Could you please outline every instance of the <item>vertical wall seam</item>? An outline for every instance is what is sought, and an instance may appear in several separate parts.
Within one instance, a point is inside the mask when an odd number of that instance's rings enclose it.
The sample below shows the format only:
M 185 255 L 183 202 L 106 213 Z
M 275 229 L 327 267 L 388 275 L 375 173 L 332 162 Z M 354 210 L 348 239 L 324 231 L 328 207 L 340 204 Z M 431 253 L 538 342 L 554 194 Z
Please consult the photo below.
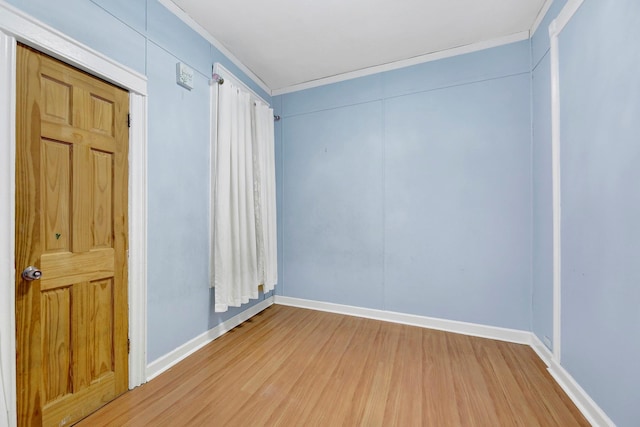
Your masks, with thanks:
M 285 118 L 283 113 L 284 109 L 284 104 L 285 100 L 283 95 L 279 100 L 278 104 L 282 118 L 276 125 L 280 127 L 280 136 L 279 140 L 280 144 L 281 174 L 281 211 L 280 215 L 281 219 L 281 227 L 280 234 L 282 245 L 282 277 L 279 276 L 281 295 L 285 296 L 285 270 L 286 272 L 285 263 L 285 222 L 284 218 L 285 206 L 285 148 L 284 144 L 285 138 L 285 131 L 284 122 Z
M 145 31 L 144 35 L 145 43 L 144 41 L 145 59 L 145 71 L 144 69 L 145 76 L 148 76 L 149 70 L 148 63 L 149 53 L 148 44 L 149 40 L 148 33 L 149 32 L 148 27 L 149 14 L 148 1 L 145 1 L 144 29 Z
M 116 20 L 120 22 L 124 25 L 128 27 L 133 31 L 145 37 L 146 37 L 147 27 L 147 6 L 145 2 L 145 26 L 144 33 L 140 32 L 139 30 L 135 28 L 127 22 L 122 19 L 110 10 L 109 10 L 94 0 L 90 0 L 93 5 L 102 10 Z
M 381 101 L 381 126 L 382 164 L 382 202 L 382 263 L 382 309 L 387 310 L 386 291 L 386 258 L 386 208 L 386 124 L 385 120 L 386 112 L 386 101 L 383 97 Z
M 530 64 L 530 77 L 529 81 L 530 89 L 530 204 L 530 216 L 529 220 L 530 228 L 530 246 L 531 250 L 530 257 L 530 270 L 529 274 L 530 280 L 530 307 L 529 326 L 531 331 L 535 334 L 534 329 L 534 300 L 535 278 L 534 274 L 535 244 L 535 224 L 534 220 L 535 214 L 535 174 L 534 161 L 535 157 L 534 140 L 534 92 L 533 69 L 533 44 L 531 36 L 529 40 Z

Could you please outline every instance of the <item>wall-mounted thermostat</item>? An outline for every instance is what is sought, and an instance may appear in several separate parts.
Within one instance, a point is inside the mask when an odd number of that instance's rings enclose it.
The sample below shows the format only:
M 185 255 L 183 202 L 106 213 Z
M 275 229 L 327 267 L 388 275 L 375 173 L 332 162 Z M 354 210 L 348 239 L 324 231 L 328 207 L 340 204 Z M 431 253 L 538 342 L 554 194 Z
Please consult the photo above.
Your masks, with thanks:
M 176 63 L 176 72 L 177 84 L 186 88 L 190 90 L 193 88 L 193 81 L 194 73 L 192 69 L 182 63 Z

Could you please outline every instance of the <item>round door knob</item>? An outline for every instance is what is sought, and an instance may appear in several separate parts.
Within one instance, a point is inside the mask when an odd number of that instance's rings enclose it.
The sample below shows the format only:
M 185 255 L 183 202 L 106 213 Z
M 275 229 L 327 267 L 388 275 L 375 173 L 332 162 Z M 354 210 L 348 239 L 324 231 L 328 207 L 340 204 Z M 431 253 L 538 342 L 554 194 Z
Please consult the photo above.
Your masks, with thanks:
M 22 272 L 22 276 L 24 280 L 30 281 L 37 280 L 41 278 L 42 274 L 42 272 L 37 268 L 33 266 L 29 266 Z

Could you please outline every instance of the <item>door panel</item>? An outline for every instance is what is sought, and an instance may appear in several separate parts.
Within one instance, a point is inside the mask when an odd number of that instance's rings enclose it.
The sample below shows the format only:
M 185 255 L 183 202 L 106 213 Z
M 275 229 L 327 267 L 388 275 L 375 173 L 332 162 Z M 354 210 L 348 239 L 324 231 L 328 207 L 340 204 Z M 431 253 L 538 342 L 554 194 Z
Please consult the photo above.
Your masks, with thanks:
M 128 152 L 128 95 L 125 91 L 26 47 L 19 46 L 17 56 L 16 173 L 16 269 L 20 272 L 29 265 L 38 266 L 42 272 L 41 280 L 27 281 L 18 275 L 16 282 L 16 303 L 18 410 L 19 425 L 68 425 L 85 416 L 127 390 L 127 271 L 126 267 L 128 175 L 127 162 Z
M 42 139 L 41 144 L 42 156 L 44 160 L 42 164 L 42 170 L 44 185 L 42 191 L 44 210 L 44 253 L 66 252 L 70 251 L 70 243 L 69 239 L 71 227 L 70 220 L 70 198 L 69 189 L 72 173 L 72 145 L 62 142 L 52 140 Z

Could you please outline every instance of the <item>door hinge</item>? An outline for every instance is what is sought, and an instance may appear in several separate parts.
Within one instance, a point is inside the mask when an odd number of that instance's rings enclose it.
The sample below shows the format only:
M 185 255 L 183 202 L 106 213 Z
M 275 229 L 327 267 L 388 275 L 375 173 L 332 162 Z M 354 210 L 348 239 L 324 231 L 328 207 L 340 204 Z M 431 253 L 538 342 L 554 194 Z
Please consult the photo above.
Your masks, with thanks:
M 127 352 L 129 355 L 130 351 L 130 340 L 128 337 L 127 342 Z
M 131 126 L 131 115 L 129 114 L 127 114 L 127 124 L 130 129 Z

